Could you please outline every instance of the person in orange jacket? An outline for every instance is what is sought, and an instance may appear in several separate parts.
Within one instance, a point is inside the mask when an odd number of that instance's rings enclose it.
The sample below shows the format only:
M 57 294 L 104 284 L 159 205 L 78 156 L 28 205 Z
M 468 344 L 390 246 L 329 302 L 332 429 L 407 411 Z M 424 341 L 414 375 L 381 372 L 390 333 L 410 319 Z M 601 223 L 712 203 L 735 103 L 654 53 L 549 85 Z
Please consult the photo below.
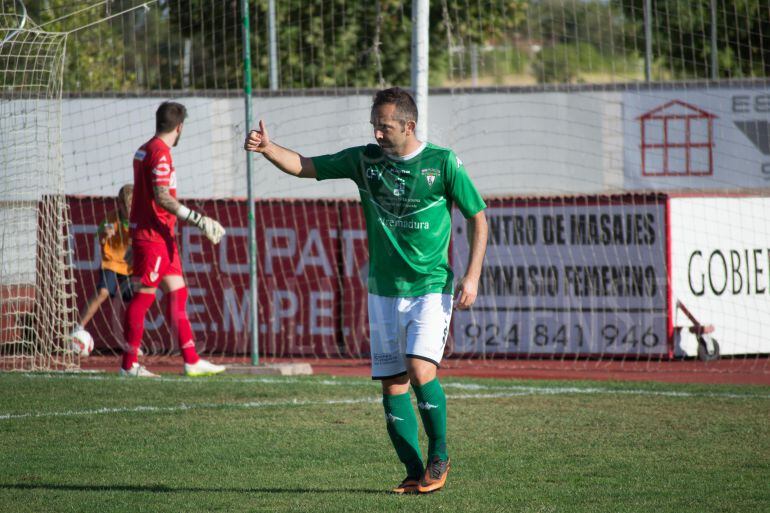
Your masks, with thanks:
M 124 304 L 130 302 L 133 296 L 133 290 L 131 280 L 132 271 L 131 262 L 131 240 L 129 232 L 129 214 L 133 191 L 133 185 L 128 184 L 121 187 L 117 196 L 118 209 L 108 213 L 97 229 L 97 234 L 101 249 L 102 260 L 99 280 L 96 292 L 89 300 L 87 304 L 82 310 L 75 331 L 84 329 L 96 313 L 103 302 L 108 298 L 114 298 L 119 291 Z

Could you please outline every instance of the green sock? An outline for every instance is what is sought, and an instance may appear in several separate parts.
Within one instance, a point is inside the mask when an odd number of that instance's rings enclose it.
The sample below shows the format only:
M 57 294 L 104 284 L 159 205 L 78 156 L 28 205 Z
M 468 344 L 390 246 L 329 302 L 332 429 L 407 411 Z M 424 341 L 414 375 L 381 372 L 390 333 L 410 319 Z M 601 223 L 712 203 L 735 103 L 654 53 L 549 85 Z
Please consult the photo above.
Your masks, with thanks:
M 446 397 L 438 379 L 438 378 L 419 386 L 413 386 L 418 402 L 418 407 L 423 423 L 424 428 L 429 440 L 428 457 L 429 461 L 437 456 L 442 460 L 448 460 L 446 441 Z
M 400 460 L 406 467 L 407 475 L 411 477 L 419 477 L 424 473 L 419 444 L 417 418 L 408 393 L 397 395 L 383 395 L 383 404 L 385 412 L 388 434 Z

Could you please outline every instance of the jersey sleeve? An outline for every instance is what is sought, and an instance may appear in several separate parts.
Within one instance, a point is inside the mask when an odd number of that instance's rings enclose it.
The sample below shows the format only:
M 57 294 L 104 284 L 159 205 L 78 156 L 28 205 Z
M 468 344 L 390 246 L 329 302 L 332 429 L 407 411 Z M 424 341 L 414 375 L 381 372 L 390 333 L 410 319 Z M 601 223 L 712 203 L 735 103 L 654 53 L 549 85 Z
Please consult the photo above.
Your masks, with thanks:
M 320 181 L 322 180 L 346 178 L 355 179 L 356 172 L 360 166 L 361 158 L 361 147 L 354 147 L 346 149 L 334 154 L 318 156 L 312 158 L 313 163 L 317 174 L 316 179 Z
M 446 191 L 447 197 L 453 201 L 458 207 L 466 219 L 472 217 L 479 212 L 486 208 L 486 204 L 474 185 L 467 173 L 461 160 L 452 152 L 450 152 L 446 163 L 447 173 Z
M 153 187 L 160 186 L 171 186 L 171 177 L 172 163 L 171 156 L 169 151 L 156 151 L 150 158 L 149 166 L 151 170 L 151 181 Z

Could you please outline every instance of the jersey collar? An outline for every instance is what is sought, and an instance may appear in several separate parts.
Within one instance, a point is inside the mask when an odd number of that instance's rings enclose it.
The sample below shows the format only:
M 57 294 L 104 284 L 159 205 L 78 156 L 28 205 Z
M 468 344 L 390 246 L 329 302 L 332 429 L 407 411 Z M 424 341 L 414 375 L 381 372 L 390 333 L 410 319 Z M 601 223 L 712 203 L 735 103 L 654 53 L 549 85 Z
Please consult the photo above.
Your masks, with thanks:
M 426 142 L 422 142 L 418 148 L 414 151 L 409 154 L 402 156 L 395 156 L 387 155 L 387 159 L 388 158 L 392 160 L 401 162 L 409 160 L 415 157 L 422 152 L 425 148 L 427 144 Z

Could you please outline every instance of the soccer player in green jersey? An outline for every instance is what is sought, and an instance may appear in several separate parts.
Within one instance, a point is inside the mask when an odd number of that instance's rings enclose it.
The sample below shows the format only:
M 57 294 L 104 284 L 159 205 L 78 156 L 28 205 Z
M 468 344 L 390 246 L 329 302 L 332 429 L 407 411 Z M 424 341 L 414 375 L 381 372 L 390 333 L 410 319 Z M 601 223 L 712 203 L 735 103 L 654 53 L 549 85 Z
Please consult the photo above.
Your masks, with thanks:
M 308 158 L 272 142 L 263 121 L 246 138 L 244 149 L 261 154 L 282 171 L 294 176 L 319 180 L 345 178 L 353 180 L 358 187 L 366 221 L 370 261 L 368 306 L 373 380 L 381 380 L 387 430 L 400 460 L 406 467 L 407 476 L 393 491 L 397 493 L 432 492 L 444 486 L 450 466 L 446 440 L 446 398 L 437 376 L 448 333 L 453 303 L 453 274 L 448 262 L 452 206 L 456 205 L 468 221 L 472 235 L 470 257 L 465 275 L 459 281 L 456 296 L 456 308 L 468 308 L 475 302 L 487 238 L 486 206 L 467 174 L 462 162 L 451 150 L 418 140 L 415 131 L 418 114 L 415 102 L 409 93 L 399 88 L 389 88 L 375 94 L 371 112 L 371 122 L 377 144 L 349 148 L 335 154 Z M 427 464 L 423 466 L 418 439 L 418 422 L 409 394 L 410 383 L 414 390 L 420 415 L 429 441 Z

